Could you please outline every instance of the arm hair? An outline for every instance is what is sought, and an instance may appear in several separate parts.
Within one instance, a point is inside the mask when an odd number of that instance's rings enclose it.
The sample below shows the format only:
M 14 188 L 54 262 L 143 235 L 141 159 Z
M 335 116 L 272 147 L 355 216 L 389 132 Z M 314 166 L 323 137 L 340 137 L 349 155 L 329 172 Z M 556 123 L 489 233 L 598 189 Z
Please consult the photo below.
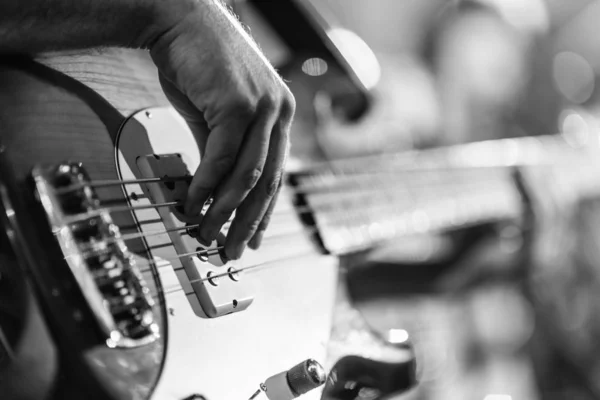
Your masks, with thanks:
M 0 54 L 33 54 L 44 51 L 75 49 L 109 46 L 147 48 L 179 18 L 184 15 L 195 0 L 0 0 Z

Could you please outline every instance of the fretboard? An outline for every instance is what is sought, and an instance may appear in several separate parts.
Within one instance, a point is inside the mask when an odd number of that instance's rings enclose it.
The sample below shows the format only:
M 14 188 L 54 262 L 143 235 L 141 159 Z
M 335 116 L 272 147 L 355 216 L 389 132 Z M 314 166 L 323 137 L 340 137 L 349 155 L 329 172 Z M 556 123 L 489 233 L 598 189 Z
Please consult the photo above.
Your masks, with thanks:
M 303 213 L 310 213 L 310 222 L 315 224 L 326 249 L 334 254 L 344 254 L 369 248 L 397 237 L 458 229 L 490 222 L 520 218 L 524 212 L 522 194 L 514 178 L 517 171 L 540 171 L 570 182 L 570 191 L 583 191 L 598 190 L 600 179 L 599 157 L 594 157 L 588 148 L 576 149 L 567 145 L 558 137 L 544 137 L 483 142 L 441 149 L 365 158 L 321 165 L 293 176 L 296 193 Z

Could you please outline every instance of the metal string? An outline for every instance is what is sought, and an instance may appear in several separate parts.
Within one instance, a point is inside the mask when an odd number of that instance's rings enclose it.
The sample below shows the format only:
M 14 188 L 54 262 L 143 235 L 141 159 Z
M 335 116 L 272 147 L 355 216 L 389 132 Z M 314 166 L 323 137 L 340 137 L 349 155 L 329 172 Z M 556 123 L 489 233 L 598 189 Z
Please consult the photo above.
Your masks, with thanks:
M 119 181 L 119 180 L 92 181 L 61 188 L 56 191 L 60 193 L 66 193 L 86 187 L 104 187 L 118 185 L 124 185 L 144 183 L 158 183 L 170 181 L 177 181 L 190 180 L 192 177 L 187 176 L 183 177 L 175 177 L 136 179 Z M 89 212 L 76 215 L 72 217 L 67 221 L 71 223 L 85 220 L 95 215 L 99 215 L 103 212 L 117 212 L 150 209 L 156 209 L 162 207 L 180 206 L 183 203 L 175 201 L 156 204 L 152 204 L 135 206 L 121 206 L 107 207 Z M 199 224 L 194 225 L 163 230 L 145 233 L 139 233 L 123 235 L 122 239 L 126 240 L 163 234 L 171 232 L 190 229 L 198 226 Z M 204 249 L 200 251 L 191 252 L 179 255 L 173 259 L 179 259 L 187 256 L 200 255 L 208 256 L 218 254 L 224 248 L 220 246 L 218 247 Z M 220 275 L 213 275 L 209 278 L 204 278 L 195 281 L 204 281 L 209 279 L 213 279 L 228 275 L 228 273 L 224 273 Z M 252 269 L 260 266 L 264 264 L 275 262 L 276 260 L 268 262 L 246 267 L 240 270 Z M 304 213 L 312 211 L 304 206 L 299 209 L 295 209 L 295 212 Z M 269 239 L 289 235 L 289 233 L 269 237 Z M 301 234 L 306 234 L 303 232 L 293 232 L 292 235 Z M 347 210 L 337 210 L 342 213 L 348 214 Z M 158 266 L 155 261 L 151 261 L 152 265 Z M 372 177 L 368 173 L 365 177 Z M 383 207 L 391 207 L 389 204 Z M 284 210 L 289 213 L 292 210 Z
M 68 224 L 74 224 L 72 223 L 82 222 L 94 217 L 98 216 L 105 212 L 114 213 L 120 212 L 140 210 L 149 209 L 155 209 L 165 207 L 179 206 L 183 204 L 178 201 L 169 202 L 134 206 L 117 206 L 107 207 L 96 209 L 83 213 L 76 214 L 65 218 L 65 222 Z
M 365 209 L 348 210 L 340 207 L 330 212 L 330 216 L 339 218 L 328 218 L 329 223 L 338 223 L 348 219 L 348 216 L 363 217 L 368 217 L 373 212 L 388 209 L 397 210 L 404 205 L 395 204 L 384 197 L 370 203 Z M 156 236 L 172 232 L 181 231 L 197 228 L 200 224 L 185 226 L 142 233 L 123 234 L 120 238 L 125 241 L 133 240 L 138 238 Z M 171 206 L 178 202 L 169 202 L 167 203 L 155 204 L 127 207 L 123 206 L 115 207 L 111 207 L 95 210 L 91 213 L 99 213 L 103 211 L 116 211 L 129 210 L 148 209 Z M 315 205 L 312 210 L 317 211 L 328 210 L 333 203 L 329 202 L 324 204 Z M 223 249 L 221 248 L 210 248 L 200 251 L 190 253 L 186 255 L 203 255 L 207 252 Z M 89 217 L 89 213 L 85 213 L 85 219 L 75 215 L 69 222 L 85 220 Z M 275 238 L 289 235 L 287 234 L 278 234 L 266 238 Z M 113 239 L 102 242 L 108 244 L 115 243 L 118 239 Z M 87 248 L 83 248 L 84 251 L 89 250 L 93 255 L 93 244 Z M 305 207 L 298 212 L 310 212 L 309 208 Z M 226 230 L 231 223 L 231 220 L 223 224 Z M 494 191 L 488 191 L 487 195 L 493 195 Z M 340 199 L 338 198 L 335 204 L 340 204 Z M 316 227 L 308 228 L 316 231 Z M 287 209 L 286 212 L 294 212 Z M 166 246 L 172 246 L 171 242 Z M 140 224 L 145 222 L 141 220 Z M 180 257 L 186 256 L 182 254 Z M 298 233 L 303 234 L 303 232 Z
M 372 183 L 374 177 L 379 178 L 389 175 L 396 177 L 398 173 L 419 172 L 431 172 L 434 170 L 421 168 L 403 169 L 399 170 L 384 170 L 353 172 L 355 171 L 342 171 L 344 174 L 337 174 L 332 170 L 326 169 L 320 174 L 316 174 L 306 175 L 309 177 L 319 179 L 319 178 L 328 179 L 332 178 L 337 180 L 334 185 L 330 182 L 322 182 L 319 184 L 300 185 L 289 189 L 294 193 L 303 194 L 313 193 L 322 191 L 326 192 L 340 187 L 345 188 L 348 184 L 356 183 L 357 180 L 365 180 Z M 177 177 L 165 177 L 147 178 L 124 180 L 93 180 L 64 187 L 55 189 L 57 194 L 66 194 L 70 192 L 80 190 L 86 187 L 99 187 L 122 186 L 137 184 L 146 184 L 183 181 L 191 181 L 192 177 L 186 175 Z M 457 167 L 444 166 L 445 170 L 452 169 L 456 169 L 462 172 L 469 170 L 474 170 L 479 171 L 483 169 L 477 166 Z M 501 166 L 491 166 L 485 170 L 504 169 L 508 168 Z M 346 179 L 351 179 L 355 181 L 347 182 Z M 383 185 L 388 181 L 382 181 Z M 443 169 L 438 167 L 437 170 Z
M 92 180 L 81 183 L 79 183 L 56 189 L 56 194 L 65 194 L 82 189 L 86 187 L 92 187 L 96 188 L 100 187 L 121 186 L 132 184 L 137 184 L 160 183 L 164 182 L 191 181 L 192 177 L 187 175 L 186 176 L 172 177 L 163 177 L 147 178 L 123 180 Z
M 168 261 L 175 261 L 185 257 L 199 255 L 205 256 L 209 256 L 221 254 L 221 252 L 224 248 L 224 246 L 219 246 L 215 247 L 207 248 L 202 250 L 185 253 L 172 257 L 165 258 L 161 258 L 161 260 Z M 264 237 L 263 244 L 267 243 L 273 240 L 279 240 L 286 237 L 292 237 L 297 235 L 301 235 L 303 236 L 308 235 L 312 232 L 316 231 L 316 228 L 306 228 L 300 231 L 288 232 L 270 236 Z M 151 260 L 147 260 L 148 262 L 140 266 L 143 267 L 154 266 L 157 268 L 161 268 L 167 266 L 167 265 L 162 266 L 158 265 L 155 261 Z M 140 268 L 140 272 L 148 272 L 150 269 L 144 269 Z M 174 246 L 171 242 L 170 246 Z
M 81 222 L 93 217 L 98 216 L 104 212 L 113 213 L 149 209 L 155 209 L 165 207 L 173 207 L 182 206 L 184 203 L 177 201 L 170 202 L 132 206 L 112 206 L 101 208 L 87 212 L 74 215 L 67 218 L 67 223 L 74 223 Z M 478 181 L 472 182 L 440 182 L 435 186 L 438 188 L 446 186 L 454 188 L 459 185 L 461 189 L 465 189 L 469 187 L 483 187 L 482 184 L 488 184 L 490 180 L 485 180 L 484 182 Z M 323 211 L 324 208 L 301 206 L 297 206 L 292 210 L 276 210 L 273 215 L 292 212 L 299 214 L 308 214 L 315 211 Z M 414 189 L 402 183 L 386 184 L 384 193 L 403 191 L 409 193 Z M 354 196 L 357 192 L 373 191 L 373 187 L 366 187 L 362 186 L 359 191 L 354 188 L 345 193 Z M 339 193 L 338 193 L 330 204 L 339 203 Z M 157 178 L 152 182 L 157 182 L 157 180 L 163 178 Z M 136 182 L 128 181 L 127 184 Z M 102 181 L 105 183 L 110 181 Z M 385 184 L 385 182 L 380 183 Z
M 158 236 L 172 232 L 182 231 L 190 229 L 194 229 L 200 226 L 200 224 L 194 224 L 181 227 L 159 230 L 152 231 L 145 233 L 140 233 L 122 234 L 119 238 L 115 238 L 108 240 L 103 240 L 100 244 L 108 244 L 108 245 L 117 243 L 119 240 L 128 241 L 134 240 L 139 238 L 143 238 L 155 236 Z M 84 246 L 81 250 L 88 251 L 93 251 L 94 244 L 89 244 L 88 246 Z M 86 253 L 83 254 L 85 257 Z
M 242 268 L 236 269 L 235 273 L 239 273 L 245 271 L 249 271 L 256 272 L 261 269 L 268 267 L 273 264 L 286 261 L 290 261 L 296 259 L 308 256 L 312 254 L 316 254 L 316 250 L 314 251 L 307 251 L 284 257 L 268 261 L 253 265 L 247 266 Z M 196 279 L 189 280 L 190 285 L 191 284 L 200 282 L 204 282 L 221 278 L 231 275 L 229 272 L 222 272 L 207 277 Z M 184 291 L 184 287 L 180 287 L 170 290 L 164 290 L 163 293 L 165 295 L 173 294 L 180 291 Z M 279 266 L 281 267 L 290 265 L 286 263 Z M 152 260 L 151 264 L 156 264 L 156 262 Z M 152 297 L 157 297 L 160 295 L 156 294 Z

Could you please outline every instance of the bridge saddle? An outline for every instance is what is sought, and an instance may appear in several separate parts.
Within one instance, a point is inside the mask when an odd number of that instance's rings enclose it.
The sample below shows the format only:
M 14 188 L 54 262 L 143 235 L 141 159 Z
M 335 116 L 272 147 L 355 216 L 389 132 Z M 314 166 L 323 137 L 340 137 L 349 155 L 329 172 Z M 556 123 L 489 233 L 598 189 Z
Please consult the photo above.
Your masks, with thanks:
M 64 163 L 57 166 L 46 168 L 38 167 L 33 170 L 32 175 L 39 199 L 54 235 L 74 279 L 108 347 L 138 347 L 155 341 L 160 334 L 153 308 L 154 302 L 135 262 L 110 214 L 109 210 L 101 206 L 99 198 L 94 190 L 82 165 L 73 163 Z

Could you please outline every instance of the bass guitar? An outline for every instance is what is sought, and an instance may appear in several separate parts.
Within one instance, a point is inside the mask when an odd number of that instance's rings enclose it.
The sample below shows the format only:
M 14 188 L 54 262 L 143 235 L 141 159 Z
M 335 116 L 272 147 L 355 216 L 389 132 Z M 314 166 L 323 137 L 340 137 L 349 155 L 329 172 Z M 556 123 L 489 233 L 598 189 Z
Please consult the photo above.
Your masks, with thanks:
M 193 135 L 162 94 L 153 65 L 145 52 L 112 49 L 90 53 L 49 53 L 35 60 L 13 57 L 0 60 L 0 218 L 2 225 L 3 276 L 20 282 L 26 276 L 30 290 L 22 292 L 27 300 L 13 298 L 14 306 L 42 313 L 36 323 L 21 324 L 25 333 L 44 322 L 49 332 L 38 343 L 47 344 L 46 367 L 33 370 L 31 378 L 51 389 L 55 398 L 168 399 L 223 399 L 267 397 L 271 400 L 290 399 L 302 394 L 307 399 L 376 399 L 403 392 L 415 384 L 415 360 L 405 331 L 395 330 L 383 335 L 373 332 L 349 300 L 345 285 L 345 271 L 338 258 L 396 238 L 521 218 L 527 207 L 520 185 L 515 183 L 515 171 L 531 174 L 548 171 L 573 178 L 582 193 L 594 192 L 598 158 L 586 150 L 572 148 L 555 138 L 475 144 L 462 147 L 322 164 L 291 172 L 261 247 L 233 263 L 221 258 L 221 238 L 205 248 L 194 239 L 196 225 L 178 212 L 191 174 L 202 161 Z M 14 334 L 7 347 L 24 348 Z M 9 375 L 1 375 L 0 387 L 9 386 Z
M 268 378 L 312 358 L 331 370 L 323 398 L 344 398 L 344 392 L 378 391 L 382 394 L 404 390 L 415 382 L 412 352 L 372 333 L 347 300 L 336 257 L 324 254 L 317 240 L 319 228 L 311 220 L 311 208 L 292 200 L 302 189 L 289 186 L 282 194 L 261 250 L 247 253 L 240 262 L 224 262 L 218 241 L 205 249 L 194 238 L 195 223 L 183 222 L 178 209 L 191 173 L 201 161 L 194 138 L 180 116 L 164 100 L 145 54 L 116 50 L 99 55 L 57 55 L 41 60 L 55 69 L 27 60 L 3 60 L 1 70 L 0 119 L 2 123 L 0 205 L 6 241 L 31 282 L 60 354 L 64 385 L 58 388 L 58 398 L 76 397 L 82 393 L 120 399 L 248 398 L 265 383 L 270 399 L 304 392 L 304 387 L 322 383 L 323 376 L 312 377 L 307 373 L 287 388 L 268 388 Z M 319 390 L 309 395 L 319 398 Z
M 57 398 L 140 399 L 218 399 L 266 397 L 270 399 L 288 399 L 306 393 L 306 398 L 377 398 L 409 389 L 415 382 L 414 356 L 406 339 L 399 341 L 374 333 L 350 303 L 344 287 L 344 272 L 334 254 L 326 251 L 308 205 L 300 205 L 300 190 L 291 186 L 283 192 L 261 251 L 250 252 L 239 262 L 228 262 L 221 257 L 221 240 L 205 248 L 195 240 L 196 222 L 185 220 L 178 210 L 192 172 L 201 162 L 194 137 L 163 96 L 153 65 L 145 52 L 112 50 L 47 54 L 35 60 L 12 56 L 0 59 L 0 213 L 3 263 L 0 287 L 18 283 L 18 296 L 5 291 L 0 322 L 3 356 L 0 362 L 0 389 L 12 398 L 40 398 L 45 391 Z M 306 28 L 307 11 L 292 0 L 281 11 L 302 17 L 294 20 Z M 319 56 L 333 51 L 322 34 L 310 36 Z M 32 341 L 43 351 L 33 352 Z M 26 316 L 20 319 L 11 318 L 15 313 Z M 264 3 L 256 8 L 269 10 Z

